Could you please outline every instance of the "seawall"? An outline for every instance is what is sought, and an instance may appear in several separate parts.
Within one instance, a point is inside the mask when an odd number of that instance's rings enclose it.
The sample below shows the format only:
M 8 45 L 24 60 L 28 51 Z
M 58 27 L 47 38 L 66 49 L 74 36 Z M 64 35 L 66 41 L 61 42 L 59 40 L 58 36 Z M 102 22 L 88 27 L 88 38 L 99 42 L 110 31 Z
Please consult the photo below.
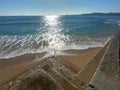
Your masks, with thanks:
M 87 90 L 120 90 L 120 56 L 119 58 L 120 52 L 120 38 L 118 34 L 117 36 L 116 36 L 112 39 L 110 41 L 107 45 L 107 48 L 105 52 L 103 57 L 102 58 L 100 63 L 89 84 Z

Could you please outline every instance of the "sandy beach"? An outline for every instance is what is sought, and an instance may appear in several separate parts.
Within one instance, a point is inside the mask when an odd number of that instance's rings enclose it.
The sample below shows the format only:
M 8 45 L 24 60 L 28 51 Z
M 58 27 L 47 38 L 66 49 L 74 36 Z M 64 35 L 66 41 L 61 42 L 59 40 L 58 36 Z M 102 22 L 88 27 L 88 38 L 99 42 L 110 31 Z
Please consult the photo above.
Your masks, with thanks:
M 66 61 L 66 62 L 70 64 L 74 71 L 76 72 L 80 71 L 83 67 L 89 63 L 94 56 L 96 56 L 96 54 L 102 49 L 100 48 L 90 48 L 92 49 L 87 49 L 79 51 L 79 53 L 77 50 L 77 53 L 73 55 L 60 55 L 59 57 Z
M 31 67 L 36 63 L 38 62 L 36 61 L 37 59 L 42 57 L 45 53 L 40 53 L 42 54 L 27 54 L 16 57 L 15 57 L 8 59 L 0 59 L 0 83 L 4 83 L 4 82 L 8 81 L 13 78 L 25 71 L 29 68 Z
M 24 55 L 8 59 L 1 59 L 0 62 L 0 83 L 3 83 L 10 80 L 11 79 L 25 71 L 25 70 L 29 68 L 36 63 L 36 57 L 39 58 L 40 58 L 45 54 L 26 54 L 28 55 Z M 90 48 L 92 49 L 88 49 L 76 51 L 77 53 L 76 52 L 73 56 L 72 54 L 70 55 L 61 55 L 57 56 L 59 57 L 66 62 L 71 65 L 71 68 L 76 72 L 80 71 L 84 66 L 88 64 L 93 57 L 102 49 L 100 48 Z

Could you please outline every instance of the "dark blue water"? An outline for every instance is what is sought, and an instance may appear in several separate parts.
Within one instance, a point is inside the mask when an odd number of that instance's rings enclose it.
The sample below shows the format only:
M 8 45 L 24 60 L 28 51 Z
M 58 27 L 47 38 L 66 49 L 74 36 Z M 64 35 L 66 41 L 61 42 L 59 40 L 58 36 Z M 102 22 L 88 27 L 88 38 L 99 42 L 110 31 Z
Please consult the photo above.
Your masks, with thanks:
M 57 16 L 53 15 L 55 16 L 1 16 L 0 19 L 0 58 L 7 58 L 16 56 L 27 53 L 35 53 L 47 51 L 48 52 L 53 51 L 57 51 L 69 49 L 84 49 L 92 47 L 101 47 L 105 45 L 112 36 L 120 31 L 120 16 L 111 16 L 103 15 L 105 16 L 99 15 L 79 15 L 61 16 Z

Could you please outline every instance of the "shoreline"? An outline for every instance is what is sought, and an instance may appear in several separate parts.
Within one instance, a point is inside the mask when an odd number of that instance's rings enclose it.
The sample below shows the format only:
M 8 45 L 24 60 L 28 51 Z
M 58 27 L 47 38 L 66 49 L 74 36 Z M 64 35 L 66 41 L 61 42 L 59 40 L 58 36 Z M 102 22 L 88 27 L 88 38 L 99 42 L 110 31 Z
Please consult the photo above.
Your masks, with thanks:
M 39 60 L 47 53 L 39 53 L 35 54 L 27 54 L 19 56 L 13 58 L 5 59 L 0 59 L 0 83 L 4 83 L 8 81 L 17 76 L 29 68 L 33 66 L 37 63 L 39 62 Z M 66 52 L 70 52 L 66 55 L 67 54 L 63 55 L 58 55 L 57 57 L 61 58 L 64 61 L 68 63 L 75 72 L 77 72 L 81 70 L 86 64 L 87 66 L 87 63 L 91 61 L 91 59 L 102 49 L 99 47 L 94 47 L 96 48 L 92 48 L 81 50 L 66 50 Z M 63 52 L 65 52 L 64 50 Z

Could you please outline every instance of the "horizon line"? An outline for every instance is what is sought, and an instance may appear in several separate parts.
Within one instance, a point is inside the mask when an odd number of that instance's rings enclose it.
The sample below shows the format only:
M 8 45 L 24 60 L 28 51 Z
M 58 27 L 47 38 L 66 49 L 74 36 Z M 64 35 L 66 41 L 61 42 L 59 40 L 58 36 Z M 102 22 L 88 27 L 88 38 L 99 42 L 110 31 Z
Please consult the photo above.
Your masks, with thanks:
M 85 15 L 90 14 L 98 14 L 96 13 L 101 14 L 99 13 L 104 14 L 119 14 L 120 12 L 93 12 L 89 13 L 80 13 L 76 14 L 78 13 L 74 14 L 48 14 L 44 15 L 40 14 L 42 15 L 38 14 L 30 14 L 18 15 L 0 15 L 1 16 L 48 16 L 46 15 L 50 16 L 55 15 L 61 16 L 63 16 L 67 15 L 65 16 L 70 15 L 82 15 L 87 14 Z

